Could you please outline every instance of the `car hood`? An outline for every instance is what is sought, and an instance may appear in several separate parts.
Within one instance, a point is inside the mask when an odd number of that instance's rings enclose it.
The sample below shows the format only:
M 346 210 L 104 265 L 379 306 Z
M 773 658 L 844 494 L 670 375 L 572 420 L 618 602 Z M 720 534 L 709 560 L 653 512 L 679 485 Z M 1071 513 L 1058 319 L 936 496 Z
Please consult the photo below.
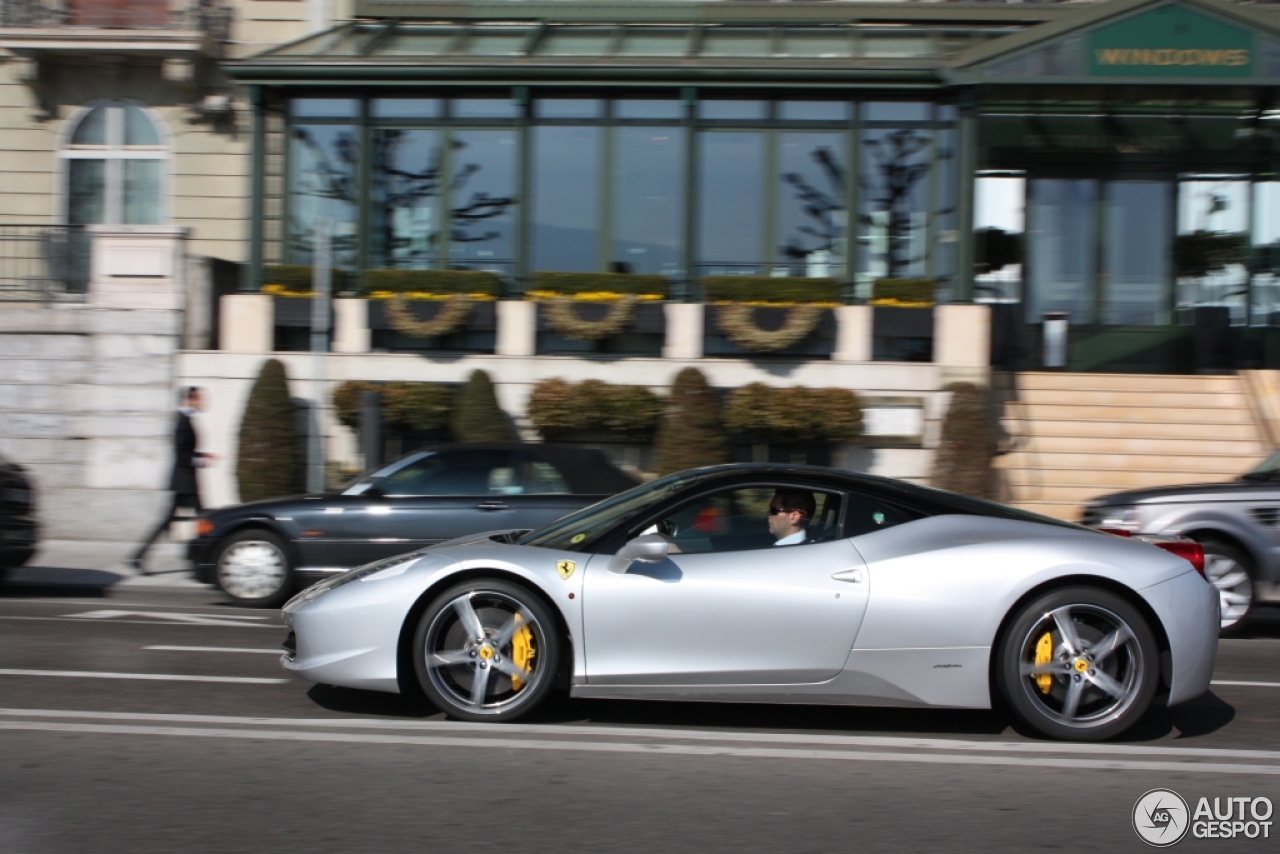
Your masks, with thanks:
M 1088 503 L 1092 506 L 1104 505 L 1111 506 L 1119 505 L 1259 500 L 1275 499 L 1280 493 L 1280 482 L 1237 480 L 1217 483 L 1182 485 L 1132 490 L 1114 493 L 1094 499 Z

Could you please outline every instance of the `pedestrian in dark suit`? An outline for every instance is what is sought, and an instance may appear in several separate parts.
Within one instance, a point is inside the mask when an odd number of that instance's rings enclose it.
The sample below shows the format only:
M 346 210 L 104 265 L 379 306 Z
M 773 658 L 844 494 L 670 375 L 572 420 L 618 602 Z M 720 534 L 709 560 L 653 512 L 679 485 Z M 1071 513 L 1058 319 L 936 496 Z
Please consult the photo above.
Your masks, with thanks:
M 191 418 L 202 409 L 203 400 L 201 390 L 197 387 L 188 387 L 183 390 L 180 406 L 174 428 L 174 461 L 169 487 L 173 498 L 165 515 L 151 534 L 125 563 L 143 572 L 142 561 L 147 551 L 163 533 L 167 531 L 178 516 L 178 508 L 190 508 L 197 516 L 202 510 L 195 469 L 206 466 L 214 459 L 214 455 L 198 451 L 198 438 Z

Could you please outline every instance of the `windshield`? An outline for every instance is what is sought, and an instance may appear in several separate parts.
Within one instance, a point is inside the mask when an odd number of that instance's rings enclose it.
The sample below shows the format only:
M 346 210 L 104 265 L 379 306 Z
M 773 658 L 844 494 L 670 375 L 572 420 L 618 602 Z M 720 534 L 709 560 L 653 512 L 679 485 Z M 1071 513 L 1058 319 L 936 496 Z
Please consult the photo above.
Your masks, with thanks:
M 564 517 L 548 526 L 530 533 L 518 541 L 520 545 L 581 551 L 598 537 L 617 525 L 697 481 L 700 476 L 681 473 L 662 478 L 619 494 Z
M 1244 479 L 1255 480 L 1261 480 L 1280 479 L 1280 450 L 1277 450 L 1268 457 L 1251 471 L 1244 475 Z

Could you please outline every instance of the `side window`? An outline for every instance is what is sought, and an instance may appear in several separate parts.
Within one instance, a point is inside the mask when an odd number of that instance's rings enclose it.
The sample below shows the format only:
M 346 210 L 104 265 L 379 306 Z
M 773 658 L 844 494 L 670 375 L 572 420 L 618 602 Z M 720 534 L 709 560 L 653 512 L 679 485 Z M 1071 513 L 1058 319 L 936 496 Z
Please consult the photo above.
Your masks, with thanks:
M 561 474 L 550 463 L 540 460 L 524 459 L 521 466 L 521 479 L 525 492 L 535 494 L 566 494 L 571 491 Z
M 919 518 L 920 515 L 897 505 L 886 502 L 874 496 L 861 493 L 851 493 L 846 496 L 845 537 L 857 537 Z
M 827 539 L 828 527 L 838 537 L 840 495 L 801 487 L 781 490 L 772 486 L 749 486 L 725 490 L 698 497 L 652 520 L 640 533 L 660 534 L 670 541 L 673 553 L 695 554 L 771 548 L 777 546 L 802 545 Z M 804 510 L 785 510 L 798 505 Z M 775 509 L 784 510 L 777 513 L 769 512 Z M 784 493 L 790 497 L 782 501 Z
M 444 496 L 514 494 L 522 491 L 516 480 L 509 453 L 501 451 L 466 451 L 443 454 L 434 454 L 403 468 L 387 477 L 387 493 L 394 495 L 431 495 Z

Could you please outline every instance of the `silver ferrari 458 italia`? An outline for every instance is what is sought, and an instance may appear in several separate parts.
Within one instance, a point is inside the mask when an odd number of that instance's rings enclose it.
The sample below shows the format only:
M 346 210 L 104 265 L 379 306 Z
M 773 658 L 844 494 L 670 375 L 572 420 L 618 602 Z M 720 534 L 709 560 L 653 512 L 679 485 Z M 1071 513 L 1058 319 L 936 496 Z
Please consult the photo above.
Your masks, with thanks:
M 1157 703 L 1178 704 L 1206 692 L 1215 660 L 1219 618 L 1218 595 L 1204 577 L 1200 546 L 1186 539 L 1153 543 L 1127 539 L 967 497 L 893 480 L 809 466 L 729 465 L 687 471 L 629 490 L 536 530 L 472 536 L 370 564 L 323 581 L 295 596 L 283 609 L 290 630 L 283 665 L 299 677 L 321 683 L 390 692 L 421 690 L 450 716 L 471 721 L 513 720 L 531 711 L 557 688 L 577 697 L 973 708 L 1002 704 L 1032 729 L 1060 739 L 1097 740 L 1120 734 Z

